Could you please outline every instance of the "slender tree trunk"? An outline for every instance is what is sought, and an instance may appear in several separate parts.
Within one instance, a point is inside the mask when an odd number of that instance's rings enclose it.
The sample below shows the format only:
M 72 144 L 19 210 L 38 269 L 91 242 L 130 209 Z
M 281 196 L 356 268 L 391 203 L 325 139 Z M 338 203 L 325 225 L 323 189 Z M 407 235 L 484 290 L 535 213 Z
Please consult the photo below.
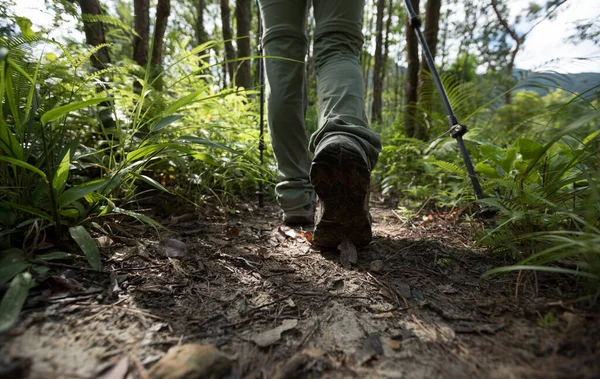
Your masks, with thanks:
M 92 22 L 83 20 L 84 30 L 86 37 L 86 43 L 92 46 L 98 46 L 106 43 L 103 24 L 99 22 Z M 111 108 L 113 104 L 110 102 L 103 102 L 98 105 L 98 116 L 101 123 L 105 130 L 110 130 L 115 126 L 115 122 Z M 104 46 L 96 51 L 91 58 L 92 67 L 96 70 L 101 70 L 105 68 L 111 63 L 108 47 Z M 98 0 L 79 0 L 82 15 L 102 15 L 102 10 Z M 110 85 L 106 80 L 102 79 L 104 83 L 97 86 L 97 92 L 109 91 Z
M 204 17 L 206 9 L 206 0 L 195 0 L 194 3 L 196 13 L 195 16 L 195 34 L 197 45 L 201 45 L 208 42 L 209 38 L 206 29 L 204 21 Z M 199 65 L 205 68 L 202 73 L 204 74 L 208 73 L 208 69 L 206 69 L 210 64 L 209 50 L 202 50 L 198 55 L 203 58 Z
M 248 58 L 238 62 L 238 66 L 236 74 L 236 85 L 246 88 L 251 88 L 252 84 L 251 75 L 250 58 L 251 54 L 250 39 L 251 15 L 251 0 L 236 0 L 236 5 L 235 14 L 237 26 L 237 30 L 236 32 L 237 38 L 236 42 L 237 46 L 237 58 Z
M 435 57 L 436 57 L 438 38 L 441 0 L 428 0 L 426 4 L 425 14 L 424 37 L 435 63 Z M 433 84 L 426 72 L 429 72 L 424 54 L 423 55 L 420 62 L 419 75 L 419 88 L 418 92 L 419 104 L 429 110 L 432 109 L 431 99 L 426 99 L 424 95 L 424 89 L 431 89 Z M 415 138 L 426 139 L 426 131 L 423 123 L 418 123 L 415 132 Z
M 149 42 L 149 0 L 134 0 L 134 29 L 137 34 L 138 35 L 133 37 L 133 59 L 138 65 L 145 69 L 148 62 Z M 138 92 L 141 91 L 142 85 L 136 80 L 134 83 L 134 91 Z
M 99 22 L 91 22 L 83 20 L 84 30 L 86 37 L 86 43 L 92 46 L 98 46 L 106 43 L 105 35 L 104 31 L 103 24 Z M 93 67 L 98 70 L 106 68 L 106 64 L 110 64 L 110 58 L 108 48 L 105 46 L 98 50 L 92 57 L 91 62 Z M 82 15 L 87 15 L 98 16 L 103 14 L 98 0 L 79 0 Z
M 388 17 L 386 21 L 384 41 L 384 49 L 382 63 L 381 76 L 380 74 L 382 86 L 383 87 L 382 94 L 386 92 L 386 75 L 388 67 L 389 50 L 390 40 L 391 23 L 393 12 L 393 0 L 389 0 L 388 5 Z M 389 82 L 388 85 L 389 88 Z
M 510 26 L 500 11 L 497 0 L 491 0 L 491 4 L 494 12 L 499 22 L 504 29 L 507 34 L 512 38 L 515 43 L 515 47 L 511 53 L 509 62 L 507 66 L 507 72 L 511 81 L 512 79 L 515 59 L 524 41 L 524 37 L 520 37 Z M 505 100 L 506 104 L 512 104 L 512 96 L 511 91 L 506 91 L 505 96 Z
M 369 80 L 371 72 L 370 73 L 371 60 L 372 58 L 368 51 L 365 53 L 367 53 L 365 63 L 365 95 L 367 99 L 366 103 L 368 104 L 369 84 Z M 369 31 L 373 30 L 373 22 L 375 18 L 373 14 L 373 12 L 371 12 L 371 16 L 369 20 L 369 24 L 367 30 Z M 374 1 L 374 5 L 376 5 L 378 0 L 372 0 Z M 370 34 L 368 40 L 371 41 L 371 36 Z
M 417 109 L 418 92 L 418 75 L 419 67 L 418 42 L 416 34 L 410 24 L 410 19 L 407 19 L 406 30 L 407 65 L 405 91 L 405 102 L 404 123 L 404 127 L 407 137 L 415 137 Z M 419 0 L 410 0 L 417 14 L 419 11 Z
M 373 99 L 371 111 L 371 122 L 374 123 L 380 121 L 382 116 L 382 76 L 381 78 L 383 55 L 383 23 L 385 7 L 385 0 L 377 0 L 376 39 L 373 75 Z
M 170 4 L 170 0 L 158 0 L 156 12 L 156 21 L 154 31 L 154 39 L 152 47 L 151 69 L 152 73 L 151 78 L 157 77 L 160 73 L 162 69 L 162 61 L 164 42 L 164 37 L 171 9 Z M 155 81 L 154 86 L 158 91 L 162 90 L 163 84 L 162 77 Z
M 229 0 L 220 0 L 221 17 L 222 27 L 222 33 L 224 41 L 225 47 L 225 57 L 227 61 L 226 67 L 230 81 L 233 84 L 235 80 L 234 76 L 236 69 L 236 62 L 234 62 L 236 56 L 236 52 L 232 42 L 233 36 L 231 26 L 231 22 Z

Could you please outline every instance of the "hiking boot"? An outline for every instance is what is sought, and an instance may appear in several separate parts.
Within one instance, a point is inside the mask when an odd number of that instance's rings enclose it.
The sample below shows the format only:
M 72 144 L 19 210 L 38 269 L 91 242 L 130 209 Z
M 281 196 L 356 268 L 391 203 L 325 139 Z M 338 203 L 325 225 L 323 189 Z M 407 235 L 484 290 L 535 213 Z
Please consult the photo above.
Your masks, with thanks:
M 324 139 L 316 149 L 310 172 L 310 179 L 318 197 L 318 209 L 316 217 L 316 225 L 313 237 L 313 242 L 316 246 L 325 247 L 337 247 L 346 237 L 357 246 L 365 246 L 372 240 L 371 219 L 368 208 L 370 180 L 370 168 L 369 161 L 362 146 L 354 139 L 345 135 L 334 135 Z

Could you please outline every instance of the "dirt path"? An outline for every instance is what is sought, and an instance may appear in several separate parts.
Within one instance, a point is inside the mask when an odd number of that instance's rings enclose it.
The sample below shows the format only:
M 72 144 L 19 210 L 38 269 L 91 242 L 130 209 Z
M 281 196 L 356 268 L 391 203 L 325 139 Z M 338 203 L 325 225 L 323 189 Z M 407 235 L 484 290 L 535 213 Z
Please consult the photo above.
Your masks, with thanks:
M 61 267 L 52 267 L 53 277 L 31 293 L 19 324 L 3 339 L 0 351 L 5 368 L 17 375 L 17 363 L 29 368 L 28 378 L 86 378 L 127 355 L 131 378 L 143 378 L 149 368 L 172 346 L 189 343 L 214 344 L 234 360 L 230 378 L 317 377 L 421 378 L 600 377 L 600 310 L 580 303 L 575 307 L 560 303 L 557 299 L 579 297 L 567 283 L 548 276 L 531 274 L 518 276 L 480 279 L 481 272 L 503 263 L 470 249 L 473 231 L 466 222 L 460 223 L 447 215 L 413 221 L 403 220 L 390 210 L 374 204 L 374 243 L 359 253 L 357 266 L 347 271 L 338 261 L 338 254 L 313 251 L 300 229 L 281 229 L 275 207 L 227 214 L 187 214 L 170 218 L 172 233 L 164 236 L 161 244 L 154 233 L 112 224 L 113 238 L 102 240 L 105 273 L 100 274 Z M 186 244 L 169 243 L 173 247 L 165 249 L 164 240 L 170 237 Z M 261 334 L 283 325 L 286 331 Z

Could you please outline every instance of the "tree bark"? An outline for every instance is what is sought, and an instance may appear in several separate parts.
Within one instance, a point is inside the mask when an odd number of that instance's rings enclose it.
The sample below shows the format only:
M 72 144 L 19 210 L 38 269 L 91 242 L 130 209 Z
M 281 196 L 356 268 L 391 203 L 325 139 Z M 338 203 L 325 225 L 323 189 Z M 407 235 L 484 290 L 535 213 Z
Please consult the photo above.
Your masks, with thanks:
M 229 78 L 231 83 L 234 83 L 235 78 L 234 77 L 236 69 L 236 62 L 234 61 L 236 57 L 236 52 L 232 42 L 233 36 L 231 27 L 230 12 L 229 0 L 220 0 L 221 19 L 222 25 L 222 33 L 225 46 L 226 70 L 227 69 Z M 226 78 L 224 81 L 226 82 Z
M 377 0 L 376 32 L 376 41 L 374 57 L 373 80 L 373 98 L 371 112 L 371 122 L 374 123 L 380 121 L 382 116 L 382 90 L 383 90 L 381 73 L 382 71 L 383 51 L 383 23 L 385 7 L 385 0 Z
M 392 17 L 394 9 L 393 6 L 393 0 L 389 0 L 388 5 L 388 16 L 385 27 L 384 43 L 383 60 L 382 58 L 381 80 L 382 86 L 383 88 L 382 93 L 386 92 L 385 91 L 386 78 L 388 66 L 389 52 L 391 25 Z
M 433 59 L 435 63 L 435 60 L 437 49 L 440 14 L 441 0 L 428 0 L 426 4 L 425 10 L 424 37 Z M 431 99 L 425 99 L 423 90 L 427 89 L 431 89 L 433 84 L 430 78 L 425 72 L 429 72 L 424 53 L 421 59 L 419 70 L 419 88 L 418 92 L 419 104 L 429 110 L 432 109 Z M 426 132 L 423 122 L 419 123 L 417 119 L 418 124 L 416 128 L 414 137 L 423 140 L 426 138 Z
M 103 24 L 99 22 L 91 22 L 83 20 L 84 27 L 84 31 L 86 38 L 86 43 L 92 46 L 98 46 L 106 43 L 106 42 Z M 100 70 L 106 68 L 107 64 L 110 64 L 110 56 L 107 46 L 101 48 L 92 56 L 91 61 L 92 65 L 96 70 Z M 103 15 L 98 0 L 79 0 L 82 15 Z
M 137 34 L 138 35 L 133 37 L 133 58 L 136 63 L 141 66 L 145 66 L 148 61 L 149 27 L 149 0 L 134 0 L 134 29 Z
M 149 40 L 149 0 L 134 0 L 134 29 L 137 34 L 133 38 L 133 58 L 136 63 L 144 69 L 147 69 L 149 46 L 148 48 Z M 134 91 L 137 93 L 141 92 L 142 86 L 137 79 L 134 83 Z
M 98 46 L 106 43 L 104 28 L 102 22 L 91 22 L 83 20 L 84 30 L 86 37 L 86 43 L 92 46 Z M 105 131 L 109 131 L 113 129 L 115 125 L 112 109 L 115 103 L 109 102 L 103 102 L 97 105 L 98 118 Z M 91 64 L 96 71 L 104 69 L 111 63 L 108 47 L 104 46 L 96 51 L 91 58 Z M 79 4 L 81 9 L 82 15 L 102 15 L 102 10 L 98 0 L 79 0 Z M 108 78 L 104 77 L 99 80 L 105 83 L 97 85 L 96 92 L 108 92 L 111 86 L 109 82 Z
M 514 62 L 523 42 L 524 42 L 524 37 L 519 37 L 515 30 L 511 28 L 506 20 L 501 13 L 498 5 L 497 0 L 491 0 L 491 4 L 494 12 L 499 22 L 507 34 L 512 38 L 515 43 L 515 47 L 511 53 L 507 68 L 508 75 L 512 80 L 512 75 L 514 67 Z M 505 96 L 505 104 L 512 104 L 512 96 L 511 91 L 506 91 Z
M 417 37 L 410 23 L 410 19 L 407 19 L 406 30 L 407 65 L 405 91 L 405 103 L 404 128 L 407 137 L 415 137 L 415 133 L 417 125 L 416 120 L 417 110 L 418 92 L 419 53 L 418 46 L 418 42 Z M 419 10 L 419 0 L 410 0 L 417 14 Z
M 156 21 L 154 31 L 154 39 L 152 47 L 152 59 L 151 57 L 152 73 L 151 78 L 157 77 L 162 69 L 162 61 L 164 42 L 164 37 L 171 9 L 170 4 L 170 0 L 158 0 L 156 12 Z M 162 90 L 163 84 L 162 77 L 155 81 L 154 86 L 158 90 Z
M 237 38 L 236 42 L 237 46 L 237 58 L 245 58 L 247 59 L 237 62 L 238 65 L 236 75 L 236 85 L 245 88 L 251 88 L 252 84 L 250 58 L 251 54 L 250 39 L 251 17 L 251 0 L 236 0 L 236 5 L 235 14 L 237 26 L 236 34 Z

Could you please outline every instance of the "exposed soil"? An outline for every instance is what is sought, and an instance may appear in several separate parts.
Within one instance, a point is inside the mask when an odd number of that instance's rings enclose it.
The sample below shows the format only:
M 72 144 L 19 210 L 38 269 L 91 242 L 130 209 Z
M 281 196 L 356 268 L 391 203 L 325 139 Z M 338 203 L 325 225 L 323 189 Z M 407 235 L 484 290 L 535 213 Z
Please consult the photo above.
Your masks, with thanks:
M 69 263 L 76 267 L 51 267 L 52 277 L 31 292 L 18 325 L 1 339 L 0 359 L 17 377 L 21 366 L 27 378 L 88 378 L 127 355 L 129 364 L 129 378 L 146 378 L 147 372 L 173 345 L 193 343 L 212 344 L 231 357 L 234 366 L 228 377 L 261 378 L 285 377 L 330 378 L 362 377 L 377 378 L 523 378 L 600 377 L 600 308 L 585 302 L 569 303 L 563 299 L 574 299 L 582 295 L 570 282 L 553 275 L 526 273 L 481 279 L 482 272 L 506 263 L 473 248 L 473 235 L 480 225 L 466 221 L 454 213 L 433 214 L 405 220 L 381 204 L 373 204 L 375 241 L 358 252 L 358 263 L 349 270 L 339 263 L 339 252 L 318 252 L 309 245 L 310 233 L 282 227 L 276 206 L 271 205 L 261 211 L 249 205 L 236 212 L 186 213 L 173 216 L 164 221 L 171 231 L 162 235 L 121 222 L 107 226 L 113 235 L 102 239 L 104 272 L 84 271 L 85 261 Z M 271 340 L 260 333 L 282 326 L 280 339 L 276 332 Z

